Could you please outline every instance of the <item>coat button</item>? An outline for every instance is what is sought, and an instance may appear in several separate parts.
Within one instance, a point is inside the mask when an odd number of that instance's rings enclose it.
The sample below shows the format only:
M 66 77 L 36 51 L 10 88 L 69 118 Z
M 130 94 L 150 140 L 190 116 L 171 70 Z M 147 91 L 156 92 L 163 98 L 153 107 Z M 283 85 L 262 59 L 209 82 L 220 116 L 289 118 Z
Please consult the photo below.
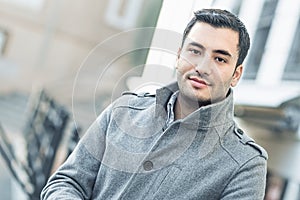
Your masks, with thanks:
M 153 163 L 150 161 L 146 161 L 143 163 L 143 167 L 145 171 L 149 171 L 153 169 Z
M 243 135 L 244 133 L 242 129 L 238 128 L 237 131 L 240 135 Z

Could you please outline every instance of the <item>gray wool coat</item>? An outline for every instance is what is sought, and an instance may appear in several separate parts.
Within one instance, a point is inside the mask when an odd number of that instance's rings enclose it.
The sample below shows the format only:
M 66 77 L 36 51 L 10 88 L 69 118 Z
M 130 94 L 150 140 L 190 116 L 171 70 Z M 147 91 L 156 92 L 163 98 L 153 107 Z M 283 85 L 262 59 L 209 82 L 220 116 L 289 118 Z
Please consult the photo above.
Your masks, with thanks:
M 114 102 L 101 114 L 84 135 L 73 152 L 63 165 L 52 175 L 41 193 L 41 199 L 94 199 L 113 200 L 117 199 L 136 200 L 167 199 L 236 200 L 262 200 L 265 192 L 267 153 L 235 125 L 233 118 L 233 97 L 232 90 L 225 100 L 199 109 L 185 118 L 177 120 L 166 126 L 169 114 L 167 104 L 172 94 L 178 89 L 176 83 L 167 87 L 157 90 L 156 95 L 127 93 Z

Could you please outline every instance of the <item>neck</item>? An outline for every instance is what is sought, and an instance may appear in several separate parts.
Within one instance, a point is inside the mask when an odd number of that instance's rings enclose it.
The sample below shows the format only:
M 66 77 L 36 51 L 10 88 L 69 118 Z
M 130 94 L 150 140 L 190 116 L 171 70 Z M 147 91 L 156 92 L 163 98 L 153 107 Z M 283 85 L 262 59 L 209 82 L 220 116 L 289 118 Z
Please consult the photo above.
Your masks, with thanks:
M 175 104 L 175 118 L 178 119 L 182 119 L 184 118 L 198 109 L 202 106 L 209 104 L 207 103 L 203 104 L 203 103 L 197 101 L 193 101 L 185 98 L 179 93 L 177 100 Z

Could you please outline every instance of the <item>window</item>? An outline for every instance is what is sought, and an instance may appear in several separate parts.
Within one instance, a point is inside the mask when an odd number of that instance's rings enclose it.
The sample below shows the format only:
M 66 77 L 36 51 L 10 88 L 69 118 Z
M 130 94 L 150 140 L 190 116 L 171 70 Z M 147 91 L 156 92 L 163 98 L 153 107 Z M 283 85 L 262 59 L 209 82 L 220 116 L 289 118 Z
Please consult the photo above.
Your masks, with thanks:
M 292 46 L 290 50 L 287 62 L 285 68 L 284 73 L 282 78 L 285 80 L 300 80 L 300 19 L 299 17 L 297 29 L 294 37 Z
M 249 57 L 244 76 L 245 79 L 255 79 L 262 59 L 264 53 L 267 40 L 272 24 L 274 18 L 275 12 L 277 6 L 278 0 L 265 0 L 264 5 L 260 16 L 260 20 L 257 27 L 254 39 L 252 43 L 251 51 L 249 53 Z

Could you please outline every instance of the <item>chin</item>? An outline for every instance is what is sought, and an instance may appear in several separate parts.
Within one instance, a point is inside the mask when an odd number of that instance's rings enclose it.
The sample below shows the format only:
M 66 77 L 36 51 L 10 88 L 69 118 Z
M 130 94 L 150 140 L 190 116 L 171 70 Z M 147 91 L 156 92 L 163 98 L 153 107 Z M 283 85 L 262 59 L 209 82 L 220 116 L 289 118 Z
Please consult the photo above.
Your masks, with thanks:
M 211 99 L 206 99 L 200 98 L 202 99 L 198 99 L 198 104 L 204 106 L 204 105 L 208 105 L 212 103 Z
M 190 95 L 190 99 L 195 102 L 202 103 L 210 103 L 211 101 L 211 99 L 207 97 L 203 96 L 196 95 L 192 95 L 191 97 Z

